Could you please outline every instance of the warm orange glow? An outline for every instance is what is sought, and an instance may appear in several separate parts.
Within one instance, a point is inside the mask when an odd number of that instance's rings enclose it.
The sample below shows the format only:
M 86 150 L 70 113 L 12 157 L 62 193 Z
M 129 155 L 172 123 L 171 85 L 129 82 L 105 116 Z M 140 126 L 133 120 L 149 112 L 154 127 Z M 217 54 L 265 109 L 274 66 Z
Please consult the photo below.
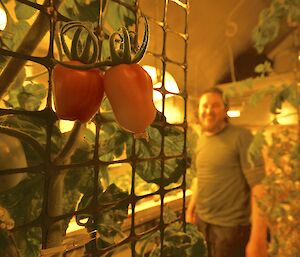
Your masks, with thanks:
M 168 123 L 174 124 L 183 122 L 183 113 L 181 109 L 178 105 L 174 103 L 174 94 L 179 93 L 179 89 L 176 82 L 174 78 L 170 73 L 166 71 L 165 76 L 165 89 L 170 93 L 165 95 L 165 107 L 164 114 L 166 118 Z M 161 88 L 162 84 L 162 78 L 161 71 L 154 67 L 148 65 L 144 65 L 143 67 L 151 77 L 153 82 L 153 99 L 155 106 L 158 111 L 162 112 L 163 103 L 162 102 L 163 97 L 161 93 L 155 89 Z
M 234 109 L 232 110 L 228 110 L 227 113 L 228 117 L 235 118 L 236 117 L 240 117 L 240 110 Z
M 5 12 L 1 7 L 0 10 L 0 30 L 4 30 L 5 26 L 6 28 L 7 21 L 7 17 Z
M 150 76 L 152 80 L 153 84 L 153 88 L 160 88 L 162 85 L 162 81 L 160 81 L 161 79 L 159 74 L 158 76 L 158 71 L 155 67 L 147 65 L 144 65 L 143 67 Z M 175 93 L 175 94 L 179 93 L 179 89 L 175 80 L 173 76 L 168 72 L 166 72 L 165 75 L 165 89 L 171 93 Z M 162 99 L 162 94 L 155 90 L 153 90 L 153 100 L 154 102 L 163 100 Z M 172 96 L 171 94 L 167 94 L 166 97 L 166 98 Z
M 298 120 L 297 112 L 296 108 L 292 106 L 292 105 L 288 103 L 284 103 L 281 110 L 280 115 L 279 113 L 276 117 L 278 122 L 282 125 L 288 125 L 297 124 Z

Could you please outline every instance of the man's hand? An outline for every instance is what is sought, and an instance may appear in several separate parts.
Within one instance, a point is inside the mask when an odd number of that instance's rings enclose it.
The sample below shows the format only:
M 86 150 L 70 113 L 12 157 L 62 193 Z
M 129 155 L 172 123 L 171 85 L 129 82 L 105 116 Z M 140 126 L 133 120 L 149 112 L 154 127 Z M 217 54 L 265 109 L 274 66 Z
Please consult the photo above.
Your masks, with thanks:
M 197 198 L 197 178 L 193 178 L 191 189 L 192 193 L 190 200 L 188 204 L 188 206 L 186 210 L 186 221 L 187 223 L 191 223 L 196 225 L 196 215 L 195 210 Z
M 196 215 L 194 211 L 195 210 L 191 210 L 187 209 L 186 214 L 186 222 L 189 223 L 196 224 Z
M 257 200 L 262 199 L 265 194 L 265 187 L 261 184 L 257 184 L 251 189 L 252 217 L 252 225 L 251 230 L 250 239 L 246 248 L 246 257 L 268 257 L 267 250 L 267 219 L 264 215 L 259 208 L 257 204 Z
M 246 257 L 268 257 L 267 244 L 266 240 L 250 240 L 247 245 L 246 250 Z

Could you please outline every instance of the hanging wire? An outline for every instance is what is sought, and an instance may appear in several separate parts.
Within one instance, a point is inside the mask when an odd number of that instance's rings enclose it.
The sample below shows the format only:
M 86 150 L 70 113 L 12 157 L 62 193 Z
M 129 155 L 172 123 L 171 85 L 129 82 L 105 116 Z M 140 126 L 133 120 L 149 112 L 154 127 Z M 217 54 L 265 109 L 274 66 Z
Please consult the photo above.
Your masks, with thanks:
M 233 23 L 232 18 L 235 12 L 241 7 L 244 2 L 244 0 L 240 0 L 234 7 L 228 15 L 226 21 L 226 28 L 225 32 L 226 40 L 226 45 L 228 50 L 229 60 L 230 73 L 232 82 L 236 82 L 237 81 L 235 72 L 234 61 L 234 55 L 232 47 L 230 41 L 230 39 L 234 37 L 236 34 L 238 30 L 238 26 L 234 21 Z

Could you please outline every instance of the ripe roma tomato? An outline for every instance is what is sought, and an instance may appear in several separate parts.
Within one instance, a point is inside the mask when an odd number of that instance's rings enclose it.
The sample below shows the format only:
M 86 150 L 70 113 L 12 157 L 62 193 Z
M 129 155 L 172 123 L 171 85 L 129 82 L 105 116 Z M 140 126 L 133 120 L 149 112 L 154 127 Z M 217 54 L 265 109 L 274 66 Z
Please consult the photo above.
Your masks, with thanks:
M 78 120 L 85 123 L 93 117 L 99 108 L 104 94 L 103 78 L 98 69 L 83 70 L 79 70 L 67 68 L 59 64 L 54 67 L 52 75 L 53 85 L 54 103 L 57 115 L 60 119 L 69 120 Z M 77 65 L 81 65 L 82 63 L 78 61 L 70 61 L 69 64 Z
M 139 64 L 120 64 L 115 66 L 114 66 L 107 71 L 104 76 L 104 84 L 105 92 L 111 105 L 117 121 L 121 127 L 130 132 L 137 134 L 144 133 L 146 128 L 154 121 L 156 114 L 156 110 L 153 101 L 153 87 L 151 78 L 145 70 Z

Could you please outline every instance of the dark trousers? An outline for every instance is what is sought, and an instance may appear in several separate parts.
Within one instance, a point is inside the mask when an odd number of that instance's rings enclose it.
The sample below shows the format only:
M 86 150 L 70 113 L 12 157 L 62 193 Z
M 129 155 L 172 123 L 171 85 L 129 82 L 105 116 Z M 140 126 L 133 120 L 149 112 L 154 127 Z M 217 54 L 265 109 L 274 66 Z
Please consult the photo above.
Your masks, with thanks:
M 245 250 L 250 234 L 250 225 L 246 226 L 225 227 L 206 223 L 198 218 L 197 219 L 197 224 L 199 231 L 203 233 L 207 243 L 208 253 L 208 257 L 245 257 Z

